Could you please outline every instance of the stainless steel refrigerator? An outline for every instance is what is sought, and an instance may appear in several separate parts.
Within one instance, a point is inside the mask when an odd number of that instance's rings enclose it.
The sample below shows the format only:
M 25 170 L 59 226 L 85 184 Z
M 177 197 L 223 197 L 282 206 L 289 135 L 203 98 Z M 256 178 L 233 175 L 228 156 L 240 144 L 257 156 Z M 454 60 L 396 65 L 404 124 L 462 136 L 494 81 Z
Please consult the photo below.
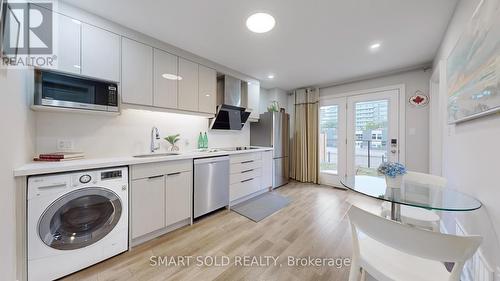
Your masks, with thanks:
M 260 115 L 260 120 L 257 122 L 251 123 L 250 140 L 251 145 L 256 146 L 273 147 L 273 189 L 286 184 L 289 182 L 289 114 L 280 112 L 267 112 Z

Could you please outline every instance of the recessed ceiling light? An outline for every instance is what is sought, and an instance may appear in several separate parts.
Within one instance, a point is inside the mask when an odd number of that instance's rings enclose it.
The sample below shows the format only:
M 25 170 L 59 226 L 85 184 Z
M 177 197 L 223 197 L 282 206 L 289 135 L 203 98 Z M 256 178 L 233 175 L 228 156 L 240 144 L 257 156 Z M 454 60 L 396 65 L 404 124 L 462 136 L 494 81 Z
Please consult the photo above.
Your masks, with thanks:
M 162 77 L 169 80 L 181 80 L 184 79 L 180 76 L 172 74 L 166 73 L 161 75 L 163 76 Z
M 370 45 L 370 49 L 373 51 L 377 50 L 381 47 L 381 43 L 374 43 Z
M 249 30 L 256 33 L 264 33 L 269 31 L 273 29 L 276 23 L 274 17 L 269 14 L 265 13 L 255 13 L 248 17 L 247 22 L 246 20 L 246 25 Z
M 270 74 L 266 77 L 269 79 L 274 79 L 275 78 L 274 74 Z

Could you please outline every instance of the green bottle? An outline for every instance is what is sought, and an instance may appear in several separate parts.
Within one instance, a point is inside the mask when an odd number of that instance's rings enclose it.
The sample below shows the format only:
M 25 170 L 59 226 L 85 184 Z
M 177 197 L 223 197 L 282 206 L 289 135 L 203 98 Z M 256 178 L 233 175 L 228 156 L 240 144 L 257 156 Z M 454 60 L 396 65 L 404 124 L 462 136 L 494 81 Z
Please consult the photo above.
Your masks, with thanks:
M 203 136 L 201 131 L 199 134 L 197 146 L 198 149 L 202 149 L 204 146 L 204 141 Z
M 203 142 L 204 148 L 208 148 L 208 137 L 206 132 L 204 133 Z

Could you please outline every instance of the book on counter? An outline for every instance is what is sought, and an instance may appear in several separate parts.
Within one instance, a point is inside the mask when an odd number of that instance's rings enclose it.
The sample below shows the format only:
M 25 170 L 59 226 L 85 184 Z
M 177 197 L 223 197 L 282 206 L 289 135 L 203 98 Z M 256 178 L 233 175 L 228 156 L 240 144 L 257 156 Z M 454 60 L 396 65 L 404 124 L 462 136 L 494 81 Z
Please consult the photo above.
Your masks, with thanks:
M 74 160 L 83 159 L 85 155 L 81 152 L 56 152 L 52 153 L 47 153 L 41 154 L 34 158 L 34 161 L 43 161 L 52 162 L 67 161 Z

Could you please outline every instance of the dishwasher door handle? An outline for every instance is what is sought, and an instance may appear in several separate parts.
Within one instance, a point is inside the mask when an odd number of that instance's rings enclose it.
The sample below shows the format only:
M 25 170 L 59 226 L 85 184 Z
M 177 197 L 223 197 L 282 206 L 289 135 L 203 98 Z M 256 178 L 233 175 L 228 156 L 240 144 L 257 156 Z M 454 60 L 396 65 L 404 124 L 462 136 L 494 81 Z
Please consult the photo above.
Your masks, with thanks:
M 194 161 L 194 165 L 204 164 L 211 163 L 216 163 L 220 162 L 227 161 L 229 160 L 229 156 L 224 156 L 220 157 L 204 158 L 195 159 Z

